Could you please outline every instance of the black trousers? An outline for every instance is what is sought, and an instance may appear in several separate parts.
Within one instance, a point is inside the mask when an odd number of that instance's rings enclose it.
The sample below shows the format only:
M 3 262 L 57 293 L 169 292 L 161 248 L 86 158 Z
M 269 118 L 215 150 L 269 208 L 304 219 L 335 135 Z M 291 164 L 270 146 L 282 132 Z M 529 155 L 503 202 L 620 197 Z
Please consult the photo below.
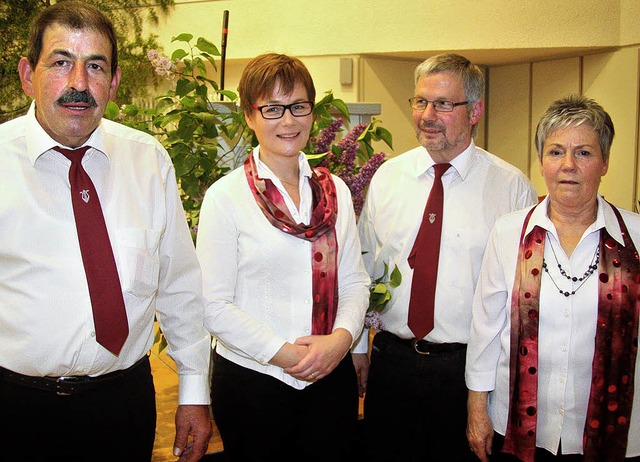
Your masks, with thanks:
M 420 355 L 406 342 L 387 332 L 379 332 L 374 337 L 371 356 L 371 362 L 364 404 L 364 424 L 369 460 L 383 462 L 401 461 L 406 462 L 463 462 L 477 460 L 470 450 L 466 437 L 467 407 L 467 390 L 464 377 L 466 348 L 455 351 L 431 353 L 427 355 Z
M 584 456 L 579 454 L 571 454 L 565 455 L 560 452 L 556 455 L 542 448 L 536 448 L 535 453 L 535 462 L 584 462 Z M 501 453 L 500 451 L 503 446 L 505 438 L 504 436 L 496 432 L 494 432 L 492 447 L 492 454 L 490 457 L 490 462 L 518 462 L 521 460 L 510 454 Z M 625 458 L 625 462 L 640 462 L 640 457 Z
M 352 461 L 358 410 L 357 380 L 351 356 L 347 355 L 331 374 L 300 391 L 270 376 L 242 367 L 214 353 L 214 363 L 211 394 L 213 415 L 223 443 L 225 460 L 232 462 L 245 462 L 273 460 L 284 461 Z
M 122 377 L 91 390 L 81 391 L 68 396 L 62 396 L 53 391 L 40 390 L 8 382 L 0 378 L 0 461 L 28 461 L 120 461 L 142 462 L 151 460 L 155 436 L 156 414 L 154 385 L 149 362 L 147 358 Z

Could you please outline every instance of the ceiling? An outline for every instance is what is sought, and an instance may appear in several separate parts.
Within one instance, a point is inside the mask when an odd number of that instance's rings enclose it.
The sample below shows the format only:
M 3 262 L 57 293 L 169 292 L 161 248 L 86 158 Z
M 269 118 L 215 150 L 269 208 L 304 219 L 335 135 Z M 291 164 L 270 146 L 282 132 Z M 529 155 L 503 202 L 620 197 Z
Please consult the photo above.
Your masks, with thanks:
M 475 64 L 490 67 L 548 60 L 574 57 L 606 52 L 615 50 L 615 47 L 565 47 L 563 48 L 530 48 L 508 49 L 486 49 L 464 50 L 446 50 L 411 52 L 395 52 L 368 54 L 365 56 L 379 56 L 391 57 L 421 61 L 435 54 L 446 52 L 452 52 L 460 54 L 466 57 Z

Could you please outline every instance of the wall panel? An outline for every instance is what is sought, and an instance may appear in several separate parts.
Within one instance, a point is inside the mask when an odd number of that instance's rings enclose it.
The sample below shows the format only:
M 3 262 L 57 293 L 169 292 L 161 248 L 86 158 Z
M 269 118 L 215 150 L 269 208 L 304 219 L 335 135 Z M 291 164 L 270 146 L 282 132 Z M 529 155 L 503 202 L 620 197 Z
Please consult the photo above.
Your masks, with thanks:
M 530 168 L 529 164 L 530 134 L 529 108 L 531 103 L 529 94 L 530 82 L 530 64 L 520 64 L 509 66 L 502 66 L 489 69 L 488 74 L 488 88 L 487 107 L 485 118 L 487 125 L 487 150 L 516 166 L 529 176 Z
M 599 191 L 611 202 L 623 208 L 632 209 L 633 205 L 637 156 L 636 156 L 638 133 L 638 49 L 628 48 L 613 53 L 585 56 L 583 63 L 583 93 L 597 101 L 609 114 L 613 121 L 616 133 L 612 147 L 608 173 L 603 180 Z
M 580 93 L 581 86 L 580 77 L 580 58 L 572 58 L 568 59 L 556 60 L 533 63 L 532 69 L 531 136 L 530 142 L 531 150 L 530 177 L 539 195 L 547 194 L 547 189 L 539 170 L 539 164 L 534 139 L 536 126 L 541 116 L 552 102 L 571 93 Z

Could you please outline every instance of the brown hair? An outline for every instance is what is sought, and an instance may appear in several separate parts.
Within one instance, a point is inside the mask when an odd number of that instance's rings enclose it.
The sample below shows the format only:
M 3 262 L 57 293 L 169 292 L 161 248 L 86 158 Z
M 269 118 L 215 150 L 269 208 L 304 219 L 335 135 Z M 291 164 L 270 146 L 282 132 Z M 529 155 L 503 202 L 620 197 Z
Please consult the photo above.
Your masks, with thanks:
M 47 28 L 55 24 L 76 30 L 90 29 L 102 34 L 111 42 L 111 73 L 114 74 L 118 65 L 118 52 L 116 34 L 111 20 L 105 16 L 103 12 L 91 4 L 79 1 L 60 1 L 42 10 L 33 19 L 30 26 L 29 45 L 27 57 L 32 68 L 37 66 L 43 46 L 43 37 Z
M 241 107 L 245 114 L 251 114 L 252 106 L 260 98 L 271 94 L 278 84 L 283 94 L 291 94 L 296 84 L 300 83 L 305 89 L 309 100 L 314 102 L 316 93 L 312 78 L 308 70 L 302 62 L 297 58 L 275 53 L 267 53 L 255 57 L 248 63 L 243 72 L 238 87 Z

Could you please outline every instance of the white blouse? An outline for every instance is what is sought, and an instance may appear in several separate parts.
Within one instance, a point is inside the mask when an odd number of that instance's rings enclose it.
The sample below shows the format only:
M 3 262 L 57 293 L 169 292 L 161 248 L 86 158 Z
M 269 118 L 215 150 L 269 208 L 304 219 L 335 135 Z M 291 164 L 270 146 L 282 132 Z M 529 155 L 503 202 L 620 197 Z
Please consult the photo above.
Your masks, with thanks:
M 311 335 L 313 301 L 312 292 L 311 242 L 286 234 L 271 225 L 258 206 L 247 183 L 243 166 L 219 179 L 207 192 L 201 209 L 196 248 L 202 269 L 204 294 L 206 302 L 205 325 L 218 341 L 216 351 L 222 356 L 240 365 L 272 376 L 299 390 L 310 384 L 295 379 L 276 366 L 267 363 L 286 342 L 293 343 L 298 337 Z M 338 199 L 338 216 L 336 226 L 338 245 L 338 286 L 339 300 L 337 314 L 333 329 L 343 328 L 350 332 L 353 339 L 357 339 L 362 329 L 368 302 L 370 280 L 364 268 L 350 191 L 342 180 L 334 176 Z M 296 207 L 279 180 L 259 158 L 257 147 L 253 152 L 260 177 L 272 179 L 283 196 L 294 219 L 308 224 L 312 205 L 312 193 L 308 181 L 312 172 L 304 154 L 300 153 L 300 211 Z

